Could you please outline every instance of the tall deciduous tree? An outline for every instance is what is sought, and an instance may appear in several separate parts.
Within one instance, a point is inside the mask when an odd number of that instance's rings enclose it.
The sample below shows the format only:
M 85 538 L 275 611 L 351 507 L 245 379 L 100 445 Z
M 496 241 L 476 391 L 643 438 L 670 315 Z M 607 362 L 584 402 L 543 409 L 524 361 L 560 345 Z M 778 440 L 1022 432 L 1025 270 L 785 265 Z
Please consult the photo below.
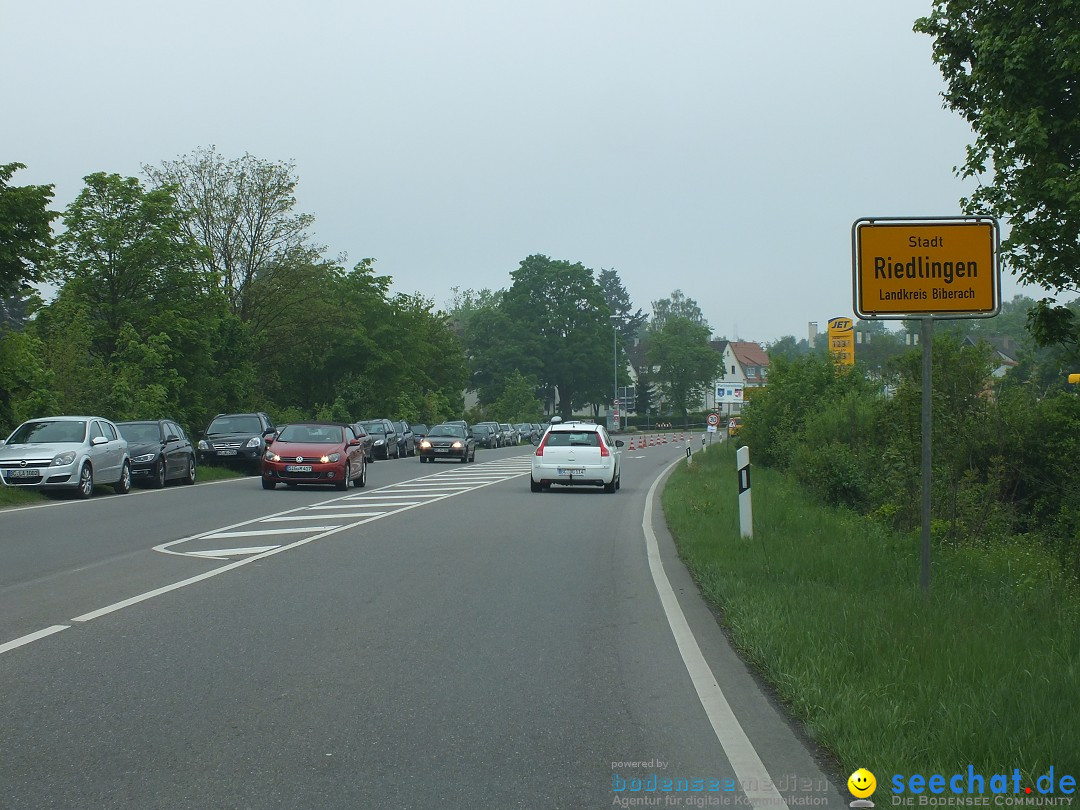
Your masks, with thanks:
M 675 289 L 668 298 L 652 301 L 653 313 L 650 323 L 650 329 L 654 331 L 661 331 L 669 319 L 676 318 L 686 319 L 697 325 L 705 328 L 706 332 L 710 332 L 710 327 L 703 314 L 696 300 L 686 296 L 681 290 Z
M 1080 291 L 1080 30 L 1080 0 L 1046 0 L 1030 3 L 983 2 L 979 0 L 935 0 L 930 15 L 916 21 L 915 30 L 933 37 L 933 58 L 946 80 L 945 105 L 963 115 L 977 134 L 958 173 L 980 179 L 980 187 L 961 203 L 968 213 L 990 213 L 1008 219 L 1008 235 L 1001 246 L 1008 263 L 1021 280 L 1047 287 L 1057 294 Z M 1033 311 L 1033 334 L 1045 343 L 1078 338 L 1079 323 L 1068 310 L 1045 298 Z
M 541 385 L 552 385 L 558 387 L 560 414 L 569 419 L 575 407 L 606 399 L 608 373 L 612 364 L 610 311 L 591 270 L 578 263 L 552 259 L 542 255 L 531 255 L 521 262 L 519 268 L 511 273 L 513 284 L 505 293 L 503 310 L 513 327 L 525 355 L 538 370 L 535 376 Z M 523 373 L 529 373 L 532 368 L 520 368 Z
M 707 327 L 682 317 L 671 317 L 666 320 L 663 329 L 651 331 L 647 355 L 648 363 L 655 369 L 654 378 L 660 385 L 668 400 L 676 412 L 686 415 L 690 407 L 700 404 L 706 392 L 719 374 L 723 357 L 709 344 L 710 332 Z
M 51 223 L 59 214 L 47 208 L 53 197 L 53 185 L 10 186 L 8 182 L 17 170 L 26 167 L 20 163 L 0 164 L 0 327 L 18 327 L 25 323 L 29 309 L 35 298 L 31 284 L 50 280 L 53 239 Z
M 178 202 L 188 215 L 183 225 L 189 236 L 207 248 L 206 268 L 216 273 L 233 312 L 244 321 L 262 325 L 266 323 L 266 308 L 273 306 L 274 292 L 282 286 L 273 281 L 295 269 L 315 265 L 323 248 L 309 244 L 308 230 L 315 219 L 310 215 L 296 212 L 295 191 L 298 181 L 292 162 L 272 162 L 248 155 L 228 161 L 211 146 L 157 167 L 143 166 L 144 171 L 155 184 L 176 186 Z

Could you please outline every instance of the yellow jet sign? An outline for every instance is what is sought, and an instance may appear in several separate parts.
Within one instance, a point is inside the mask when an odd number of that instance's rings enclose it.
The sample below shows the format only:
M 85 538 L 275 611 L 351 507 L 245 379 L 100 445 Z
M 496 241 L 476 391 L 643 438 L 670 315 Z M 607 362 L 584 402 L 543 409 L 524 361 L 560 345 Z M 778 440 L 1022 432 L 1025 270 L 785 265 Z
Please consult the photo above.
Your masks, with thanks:
M 854 310 L 860 318 L 936 315 L 944 317 L 985 317 L 997 314 L 1000 308 L 1000 275 L 997 262 L 998 232 L 996 221 L 988 217 L 950 220 L 860 219 L 853 227 Z
M 849 318 L 837 317 L 828 320 L 828 334 L 830 351 L 838 356 L 838 360 L 842 365 L 853 366 L 855 361 L 854 332 L 853 321 Z

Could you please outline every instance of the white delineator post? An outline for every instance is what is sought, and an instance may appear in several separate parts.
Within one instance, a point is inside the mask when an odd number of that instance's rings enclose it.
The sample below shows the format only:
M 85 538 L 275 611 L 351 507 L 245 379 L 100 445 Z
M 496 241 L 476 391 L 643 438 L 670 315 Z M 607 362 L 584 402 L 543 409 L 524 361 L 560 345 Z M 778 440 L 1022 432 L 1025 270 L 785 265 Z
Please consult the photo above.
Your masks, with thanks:
M 739 496 L 740 534 L 742 538 L 752 538 L 753 533 L 752 524 L 752 515 L 750 481 L 750 472 L 749 449 L 746 445 L 737 449 L 737 469 Z

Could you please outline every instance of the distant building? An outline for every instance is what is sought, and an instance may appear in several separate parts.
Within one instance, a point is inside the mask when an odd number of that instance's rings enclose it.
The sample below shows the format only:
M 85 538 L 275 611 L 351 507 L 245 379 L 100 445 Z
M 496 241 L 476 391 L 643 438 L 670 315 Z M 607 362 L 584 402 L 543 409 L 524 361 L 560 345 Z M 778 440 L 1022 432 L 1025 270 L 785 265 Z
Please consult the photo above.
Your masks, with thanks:
M 706 394 L 705 406 L 706 410 L 719 406 L 724 414 L 734 414 L 741 412 L 742 404 L 727 402 L 717 403 L 717 389 L 726 385 L 743 389 L 762 387 L 766 384 L 770 362 L 767 353 L 757 342 L 716 340 L 711 342 L 714 349 L 721 353 L 723 363 L 720 377 Z
M 972 334 L 965 336 L 962 344 L 975 347 L 981 342 L 986 342 L 992 347 L 996 360 L 996 364 L 991 376 L 999 379 L 1005 376 L 1009 369 L 1019 365 L 1019 348 L 1013 338 L 1007 335 L 994 333 Z

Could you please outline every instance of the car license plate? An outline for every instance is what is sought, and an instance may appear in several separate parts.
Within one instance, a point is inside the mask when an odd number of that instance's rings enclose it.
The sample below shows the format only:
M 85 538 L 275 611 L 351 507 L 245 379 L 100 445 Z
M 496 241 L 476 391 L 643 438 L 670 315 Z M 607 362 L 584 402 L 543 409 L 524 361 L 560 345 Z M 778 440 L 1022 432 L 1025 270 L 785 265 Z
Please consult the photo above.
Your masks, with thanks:
M 312 472 L 312 465 L 286 465 L 286 472 Z
M 558 473 L 561 475 L 579 475 L 583 476 L 585 472 L 584 468 L 562 468 L 558 468 Z
M 449 450 L 449 448 L 434 448 L 434 452 L 439 453 L 447 453 Z
M 219 456 L 233 456 L 237 454 L 237 451 L 233 449 L 222 449 L 217 451 Z
M 21 468 L 19 469 L 13 469 L 7 472 L 6 478 L 39 478 L 39 472 L 35 469 L 25 469 Z

